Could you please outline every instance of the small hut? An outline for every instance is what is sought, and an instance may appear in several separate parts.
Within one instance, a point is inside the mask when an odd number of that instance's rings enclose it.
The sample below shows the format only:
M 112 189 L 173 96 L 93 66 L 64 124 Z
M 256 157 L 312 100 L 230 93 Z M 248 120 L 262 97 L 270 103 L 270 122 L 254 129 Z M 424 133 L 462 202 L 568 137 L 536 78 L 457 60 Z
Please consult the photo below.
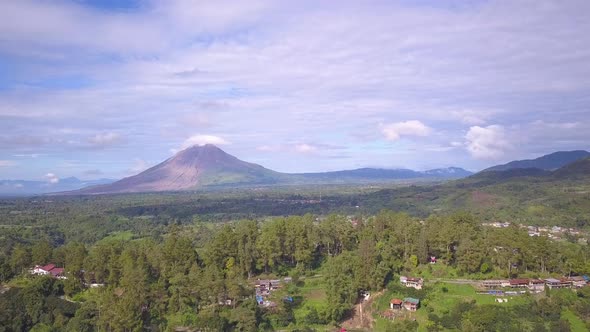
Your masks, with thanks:
M 390 301 L 390 309 L 397 310 L 402 308 L 403 302 L 401 299 L 397 299 L 395 298 Z

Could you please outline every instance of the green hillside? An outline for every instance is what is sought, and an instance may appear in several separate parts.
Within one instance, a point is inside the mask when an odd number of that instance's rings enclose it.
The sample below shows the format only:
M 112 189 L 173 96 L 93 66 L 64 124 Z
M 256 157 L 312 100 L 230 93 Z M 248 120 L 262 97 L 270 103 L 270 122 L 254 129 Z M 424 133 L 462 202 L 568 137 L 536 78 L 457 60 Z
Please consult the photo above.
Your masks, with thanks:
M 467 178 L 435 186 L 413 187 L 383 190 L 369 195 L 366 201 L 371 205 L 382 205 L 422 215 L 427 215 L 434 212 L 449 212 L 459 210 L 466 210 L 486 220 L 507 220 L 538 224 L 585 225 L 589 223 L 590 209 L 590 157 L 565 166 L 552 172 L 535 169 L 516 169 L 504 171 L 486 171 Z

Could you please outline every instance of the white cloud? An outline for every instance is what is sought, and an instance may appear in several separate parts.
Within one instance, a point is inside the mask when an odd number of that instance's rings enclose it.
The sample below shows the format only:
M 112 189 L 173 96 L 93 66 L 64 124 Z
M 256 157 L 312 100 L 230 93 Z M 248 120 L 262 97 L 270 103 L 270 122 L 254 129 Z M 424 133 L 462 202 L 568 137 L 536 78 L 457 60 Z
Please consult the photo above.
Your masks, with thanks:
M 574 129 L 578 128 L 582 126 L 582 123 L 578 122 L 563 122 L 551 123 L 541 120 L 537 120 L 533 122 L 532 121 L 531 125 L 533 128 L 538 129 L 545 131 L 552 130 L 567 130 Z
M 266 152 L 272 152 L 277 151 L 281 148 L 277 146 L 266 145 L 262 145 L 257 147 L 256 146 L 256 150 Z
M 89 138 L 88 141 L 92 146 L 97 147 L 104 147 L 113 145 L 122 141 L 122 137 L 120 134 L 112 132 L 106 132 L 108 133 L 103 133 L 97 134 Z
M 421 122 L 416 120 L 409 120 L 411 121 L 400 122 L 382 125 L 381 130 L 386 139 L 394 141 L 399 139 L 403 136 L 428 136 L 432 131 L 432 129 Z
M 199 127 L 205 127 L 210 125 L 211 123 L 210 117 L 205 113 L 190 113 L 192 114 L 188 114 L 182 118 L 180 125 L 184 126 Z
M 296 144 L 294 148 L 296 152 L 303 153 L 312 153 L 317 151 L 319 149 L 316 146 L 304 143 L 300 144 Z
M 479 110 L 466 109 L 464 110 L 456 110 L 451 112 L 452 116 L 458 119 L 463 123 L 469 125 L 482 125 L 486 123 L 488 118 L 493 114 L 489 111 Z
M 52 173 L 47 173 L 45 176 L 46 180 L 51 184 L 55 184 L 59 182 L 60 180 L 58 176 L 56 174 Z
M 139 158 L 135 158 L 133 161 L 133 163 L 132 167 L 126 172 L 132 174 L 136 174 L 141 172 L 149 168 L 149 166 L 150 166 L 148 162 L 144 160 Z
M 467 149 L 474 158 L 479 159 L 498 159 L 504 156 L 507 151 L 512 147 L 507 139 L 505 131 L 503 127 L 498 125 L 491 125 L 486 127 L 474 126 L 471 127 L 465 136 L 466 142 L 465 144 Z
M 15 157 L 28 158 L 39 158 L 37 157 L 42 156 L 42 154 L 34 153 L 30 154 L 16 154 L 12 155 Z
M 196 145 L 202 146 L 207 144 L 220 145 L 225 145 L 230 144 L 230 142 L 221 137 L 212 135 L 194 135 L 185 140 L 181 148 L 184 149 Z
M 9 167 L 17 165 L 18 164 L 14 161 L 10 160 L 0 160 L 0 167 Z

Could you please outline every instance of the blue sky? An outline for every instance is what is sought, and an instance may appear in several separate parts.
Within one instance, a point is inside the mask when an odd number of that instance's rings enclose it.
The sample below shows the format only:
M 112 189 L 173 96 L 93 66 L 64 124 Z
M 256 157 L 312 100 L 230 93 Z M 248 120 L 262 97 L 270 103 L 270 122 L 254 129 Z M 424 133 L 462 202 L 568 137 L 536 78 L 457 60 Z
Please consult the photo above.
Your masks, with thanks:
M 173 153 L 192 144 L 214 143 L 240 158 L 280 171 L 303 172 L 373 167 L 426 169 L 456 165 L 473 170 L 515 159 L 529 158 L 559 150 L 589 149 L 590 135 L 590 10 L 589 1 L 320 1 L 79 0 L 0 1 L 0 179 L 43 179 L 75 176 L 86 179 L 126 177 L 170 157 Z

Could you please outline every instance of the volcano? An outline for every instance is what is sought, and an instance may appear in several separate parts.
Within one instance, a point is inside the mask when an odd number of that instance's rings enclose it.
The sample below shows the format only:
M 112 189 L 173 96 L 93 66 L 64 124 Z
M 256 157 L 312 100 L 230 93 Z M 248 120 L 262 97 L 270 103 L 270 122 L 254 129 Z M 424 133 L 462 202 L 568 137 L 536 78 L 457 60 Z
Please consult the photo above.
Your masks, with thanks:
M 86 188 L 75 192 L 81 194 L 125 193 L 136 192 L 181 191 L 191 190 L 206 186 L 223 185 L 227 184 L 238 185 L 242 184 L 255 185 L 272 184 L 278 182 L 281 174 L 256 164 L 245 162 L 227 153 L 212 144 L 193 146 L 179 152 L 172 157 L 159 164 L 136 175 L 122 179 L 111 184 Z

